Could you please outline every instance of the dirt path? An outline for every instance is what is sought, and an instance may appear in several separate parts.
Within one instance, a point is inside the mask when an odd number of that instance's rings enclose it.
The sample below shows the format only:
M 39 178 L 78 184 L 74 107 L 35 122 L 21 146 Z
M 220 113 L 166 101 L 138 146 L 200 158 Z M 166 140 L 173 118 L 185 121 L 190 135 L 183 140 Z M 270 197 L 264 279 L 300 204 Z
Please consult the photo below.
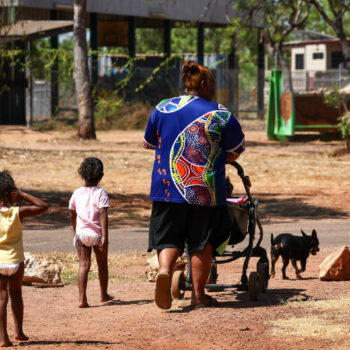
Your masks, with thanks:
M 304 280 L 295 280 L 290 268 L 286 270 L 292 280 L 282 280 L 280 274 L 281 264 L 277 264 L 277 277 L 270 281 L 268 293 L 262 295 L 260 301 L 254 302 L 250 301 L 247 293 L 228 290 L 224 292 L 211 293 L 220 303 L 219 308 L 188 309 L 190 295 L 187 291 L 183 300 L 175 300 L 171 311 L 161 311 L 153 303 L 154 284 L 147 282 L 126 282 L 122 280 L 111 280 L 110 291 L 116 296 L 116 300 L 104 305 L 99 304 L 98 281 L 90 281 L 88 285 L 88 297 L 91 307 L 83 310 L 77 307 L 77 286 L 69 285 L 59 289 L 38 289 L 24 286 L 25 318 L 25 329 L 31 340 L 26 345 L 33 349 L 82 349 L 102 348 L 107 349 L 232 349 L 264 350 L 348 349 L 350 345 L 348 334 L 349 310 L 350 297 L 349 290 L 349 282 L 322 282 L 317 279 L 317 266 L 327 253 L 324 249 L 319 256 L 310 258 L 307 270 L 304 274 Z M 219 283 L 236 283 L 240 278 L 242 261 L 219 266 Z M 140 257 L 138 261 L 132 258 L 133 266 L 118 269 L 127 276 L 142 274 L 144 270 L 144 257 Z M 9 321 L 10 337 L 14 332 L 11 318 Z M 110 267 L 115 273 L 118 268 Z M 340 309 L 338 302 L 343 303 Z
M 110 291 L 116 296 L 116 300 L 104 305 L 99 304 L 98 280 L 90 280 L 88 286 L 89 309 L 82 310 L 77 307 L 77 287 L 74 283 L 58 289 L 23 288 L 25 307 L 25 329 L 31 341 L 19 344 L 34 349 L 184 349 L 302 350 L 317 349 L 344 350 L 350 348 L 349 331 L 350 282 L 322 282 L 318 280 L 318 265 L 331 251 L 344 244 L 349 244 L 350 186 L 350 155 L 332 156 L 340 146 L 340 141 L 326 140 L 317 137 L 298 139 L 292 143 L 269 142 L 261 128 L 248 121 L 244 124 L 247 131 L 247 150 L 240 161 L 253 184 L 252 193 L 260 200 L 259 213 L 265 232 L 263 246 L 269 248 L 269 233 L 291 232 L 299 235 L 300 227 L 309 233 L 314 227 L 319 233 L 321 251 L 318 256 L 309 258 L 304 280 L 295 280 L 290 266 L 286 271 L 292 280 L 281 280 L 281 261 L 276 264 L 277 277 L 270 281 L 268 292 L 257 302 L 250 301 L 247 293 L 228 290 L 211 294 L 221 303 L 218 308 L 189 309 L 189 291 L 183 300 L 175 300 L 169 312 L 159 311 L 153 303 L 154 284 L 145 281 L 144 273 L 148 255 L 124 253 L 145 250 L 147 238 L 147 227 L 150 211 L 148 196 L 154 153 L 140 149 L 143 131 L 129 132 L 112 131 L 98 133 L 99 140 L 83 142 L 76 139 L 72 133 L 47 132 L 41 133 L 18 127 L 1 127 L 0 142 L 0 169 L 8 168 L 13 174 L 18 186 L 38 195 L 50 204 L 50 212 L 25 224 L 24 236 L 28 249 L 46 252 L 54 250 L 68 251 L 72 250 L 67 205 L 71 192 L 82 183 L 75 171 L 84 157 L 97 156 L 105 163 L 105 176 L 102 184 L 110 193 L 113 206 L 110 211 L 111 242 Z M 219 266 L 219 283 L 237 283 L 241 277 L 242 261 Z M 232 168 L 227 170 L 235 185 L 235 194 L 241 194 L 243 189 Z M 9 334 L 13 339 L 13 321 L 9 315 Z M 250 268 L 254 268 L 256 261 L 252 260 Z
M 270 243 L 270 233 L 276 234 L 284 232 L 289 232 L 300 236 L 300 229 L 303 229 L 309 235 L 314 228 L 318 232 L 321 248 L 333 248 L 340 247 L 344 245 L 350 245 L 350 224 L 349 219 L 344 220 L 330 219 L 325 219 L 321 220 L 303 220 L 289 221 L 277 223 L 267 223 L 263 224 L 264 238 L 261 245 L 269 251 Z M 68 227 L 54 230 L 42 230 L 34 229 L 32 230 L 24 229 L 24 243 L 26 251 L 41 253 L 56 252 L 75 253 L 75 249 L 72 244 L 72 229 Z M 109 248 L 110 253 L 145 253 L 147 249 L 148 239 L 148 226 L 142 227 L 129 227 L 109 230 L 110 243 Z

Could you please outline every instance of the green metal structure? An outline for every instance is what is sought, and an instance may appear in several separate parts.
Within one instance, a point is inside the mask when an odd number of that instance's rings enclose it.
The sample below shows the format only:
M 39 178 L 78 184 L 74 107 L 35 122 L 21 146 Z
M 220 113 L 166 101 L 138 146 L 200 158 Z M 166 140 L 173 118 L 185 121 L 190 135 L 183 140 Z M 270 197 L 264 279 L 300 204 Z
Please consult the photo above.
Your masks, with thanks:
M 283 79 L 281 70 L 274 70 L 271 72 L 270 83 L 269 98 L 268 102 L 267 119 L 267 135 L 269 140 L 278 140 L 285 141 L 289 138 L 294 135 L 295 127 L 295 118 L 294 103 L 292 103 L 292 108 L 291 113 L 288 119 L 284 120 L 281 113 L 280 103 L 282 95 L 282 85 Z
M 310 96 L 295 96 L 291 93 L 283 93 L 283 78 L 281 70 L 272 70 L 269 80 L 270 84 L 268 104 L 267 115 L 266 133 L 269 140 L 273 140 L 288 141 L 292 139 L 296 131 L 312 131 L 325 132 L 338 130 L 337 120 L 338 114 L 335 118 L 333 113 L 340 113 L 323 103 L 323 96 L 318 96 L 321 102 L 316 105 Z M 309 103 L 309 108 L 305 109 L 305 101 Z

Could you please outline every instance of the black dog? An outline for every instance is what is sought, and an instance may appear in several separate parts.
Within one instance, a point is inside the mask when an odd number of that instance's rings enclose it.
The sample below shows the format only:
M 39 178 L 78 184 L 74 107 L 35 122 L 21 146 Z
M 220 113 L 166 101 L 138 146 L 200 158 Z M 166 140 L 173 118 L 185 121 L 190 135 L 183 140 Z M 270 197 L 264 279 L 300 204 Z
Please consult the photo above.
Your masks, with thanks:
M 290 259 L 295 270 L 296 276 L 298 279 L 302 279 L 300 273 L 305 271 L 306 265 L 306 261 L 310 253 L 315 256 L 319 250 L 319 239 L 318 241 L 316 230 L 313 230 L 311 236 L 306 235 L 301 229 L 302 237 L 297 237 L 287 233 L 281 234 L 274 239 L 271 233 L 271 277 L 273 278 L 275 275 L 275 264 L 281 254 L 283 260 L 283 264 L 282 271 L 283 279 L 289 279 L 286 275 L 286 269 L 289 263 Z M 301 269 L 298 269 L 296 263 L 297 260 L 299 260 L 301 264 Z

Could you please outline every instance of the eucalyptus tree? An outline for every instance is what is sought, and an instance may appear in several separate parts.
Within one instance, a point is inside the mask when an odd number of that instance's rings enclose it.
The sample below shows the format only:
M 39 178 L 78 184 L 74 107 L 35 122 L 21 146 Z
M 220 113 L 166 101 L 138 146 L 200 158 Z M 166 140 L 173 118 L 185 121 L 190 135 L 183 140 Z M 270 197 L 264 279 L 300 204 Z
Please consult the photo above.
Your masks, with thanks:
M 74 77 L 76 89 L 79 117 L 78 136 L 84 139 L 96 139 L 94 119 L 94 110 L 92 92 L 92 86 L 90 80 L 88 61 L 88 55 L 86 35 L 86 24 L 87 20 L 86 11 L 86 6 L 87 0 L 74 0 L 74 27 L 73 31 L 74 35 Z
M 304 27 L 310 11 L 310 4 L 304 0 L 237 0 L 234 6 L 241 12 L 240 22 L 244 25 L 251 26 L 254 19 L 254 25 L 259 25 L 262 29 L 262 33 L 276 56 L 284 77 L 283 88 L 285 92 L 293 92 L 292 80 L 291 76 L 290 67 L 286 53 L 284 49 L 284 44 L 289 36 L 293 31 Z
M 347 40 L 346 25 L 348 22 L 350 14 L 350 0 L 304 0 L 315 7 L 323 19 L 332 29 L 341 42 L 343 57 L 344 55 L 344 66 L 350 73 L 350 46 Z

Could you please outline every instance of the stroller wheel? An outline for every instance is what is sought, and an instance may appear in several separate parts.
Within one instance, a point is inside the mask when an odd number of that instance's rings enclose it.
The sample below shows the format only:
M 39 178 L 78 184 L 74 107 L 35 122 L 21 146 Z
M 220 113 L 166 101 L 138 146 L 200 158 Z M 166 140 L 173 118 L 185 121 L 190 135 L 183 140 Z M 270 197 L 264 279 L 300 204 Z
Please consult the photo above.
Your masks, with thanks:
M 171 288 L 171 290 L 173 298 L 177 299 L 181 299 L 184 297 L 185 291 L 185 279 L 184 272 L 179 270 L 178 270 L 173 273 Z
M 261 278 L 261 289 L 262 293 L 265 293 L 267 291 L 268 287 L 269 274 L 268 267 L 267 263 L 258 262 L 257 267 L 257 271 L 259 274 Z
M 257 272 L 251 272 L 249 276 L 248 286 L 248 290 L 250 298 L 253 301 L 257 301 L 259 297 L 262 287 L 262 281 L 259 273 Z

